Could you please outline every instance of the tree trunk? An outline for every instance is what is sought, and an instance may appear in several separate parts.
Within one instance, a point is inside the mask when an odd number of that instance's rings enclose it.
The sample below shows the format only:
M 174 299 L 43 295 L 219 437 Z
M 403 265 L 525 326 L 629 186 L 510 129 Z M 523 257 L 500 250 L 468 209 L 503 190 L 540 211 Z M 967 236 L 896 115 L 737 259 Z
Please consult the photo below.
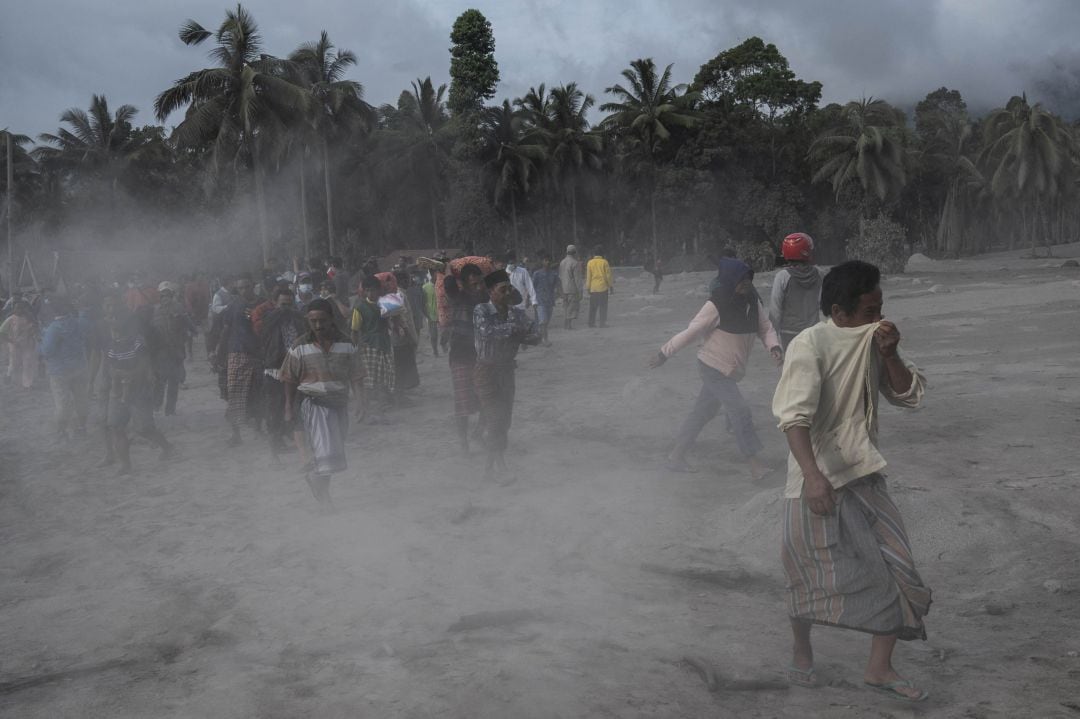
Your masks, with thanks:
M 245 133 L 252 160 L 252 166 L 255 183 L 257 211 L 257 219 L 259 228 L 263 265 L 269 264 L 270 254 L 270 247 L 268 233 L 264 187 L 258 153 L 257 144 L 251 138 L 250 131 L 247 127 Z
M 579 240 L 578 235 L 577 213 L 576 192 L 576 182 L 571 184 L 571 206 L 572 228 L 572 236 L 573 242 L 576 246 Z
M 434 247 L 438 248 L 440 247 L 438 227 L 437 206 L 434 188 L 432 188 L 429 192 L 432 227 Z
M 511 190 L 510 195 L 512 222 L 514 247 L 515 253 L 520 254 L 520 243 L 518 221 L 516 210 L 516 204 L 515 193 Z
M 652 252 L 654 261 L 659 258 L 657 229 L 656 224 L 656 192 L 654 187 L 650 194 L 651 236 L 652 234 Z
M 303 247 L 303 256 L 305 260 L 310 259 L 310 246 L 308 222 L 306 203 L 306 173 L 305 160 L 306 148 L 301 147 L 300 158 L 300 204 Z
M 334 257 L 335 253 L 334 231 L 332 205 L 332 194 L 330 173 L 328 143 L 324 137 L 322 141 L 324 182 L 326 201 L 326 210 L 328 249 L 328 254 Z
M 9 297 L 16 288 L 17 279 L 15 275 L 14 260 L 14 237 L 13 228 L 14 196 L 13 149 L 14 144 L 11 132 L 5 132 L 7 160 L 6 173 L 6 205 L 5 212 L 6 220 L 7 252 L 9 279 L 8 291 Z

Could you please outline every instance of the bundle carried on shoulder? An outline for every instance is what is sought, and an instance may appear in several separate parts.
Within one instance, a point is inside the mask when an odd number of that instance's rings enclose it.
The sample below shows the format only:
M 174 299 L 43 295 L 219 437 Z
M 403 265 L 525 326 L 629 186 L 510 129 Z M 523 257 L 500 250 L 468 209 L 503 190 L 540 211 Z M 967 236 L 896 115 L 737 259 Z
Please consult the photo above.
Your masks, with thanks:
M 435 287 L 438 319 L 440 326 L 447 327 L 450 321 L 450 307 L 446 294 L 445 281 L 448 274 L 456 278 L 460 276 L 461 271 L 466 265 L 473 264 L 478 266 L 485 276 L 494 270 L 493 262 L 487 257 L 481 256 L 467 256 L 457 258 L 446 262 L 420 257 L 418 265 L 433 272 Z

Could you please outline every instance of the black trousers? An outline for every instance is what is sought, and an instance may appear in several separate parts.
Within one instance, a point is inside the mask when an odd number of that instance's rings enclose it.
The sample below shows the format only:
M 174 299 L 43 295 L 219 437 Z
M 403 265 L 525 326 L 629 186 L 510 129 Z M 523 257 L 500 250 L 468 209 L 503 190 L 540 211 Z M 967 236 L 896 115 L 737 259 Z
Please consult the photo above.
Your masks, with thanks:
M 608 305 L 608 291 L 603 292 L 590 292 L 590 299 L 588 321 L 588 327 L 596 327 L 598 318 L 600 327 L 606 326 Z

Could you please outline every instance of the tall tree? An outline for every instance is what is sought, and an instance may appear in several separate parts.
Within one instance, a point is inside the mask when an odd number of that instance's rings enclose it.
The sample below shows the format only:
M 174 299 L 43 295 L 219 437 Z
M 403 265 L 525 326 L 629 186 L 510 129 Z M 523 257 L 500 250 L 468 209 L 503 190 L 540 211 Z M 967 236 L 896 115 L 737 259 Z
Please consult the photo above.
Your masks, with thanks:
M 383 117 L 383 134 L 384 146 L 381 155 L 384 164 L 395 165 L 406 163 L 409 176 L 424 189 L 430 209 L 432 236 L 435 248 L 440 246 L 439 218 L 439 203 L 442 192 L 443 167 L 447 154 L 446 146 L 449 139 L 446 135 L 448 119 L 445 100 L 446 85 L 434 86 L 430 77 L 412 83 L 412 90 L 402 91 L 396 108 L 385 104 L 380 110 Z
M 107 100 L 103 95 L 93 95 L 89 112 L 74 107 L 61 113 L 60 121 L 69 125 L 70 129 L 61 127 L 56 134 L 44 133 L 38 137 L 44 144 L 33 151 L 34 156 L 45 166 L 62 172 L 99 177 L 108 183 L 110 190 L 110 199 L 114 206 L 118 183 L 132 150 L 132 120 L 138 111 L 132 105 L 121 105 L 114 113 L 110 113 Z
M 495 42 L 491 24 L 479 10 L 469 9 L 462 13 L 454 23 L 450 38 L 452 43 L 450 71 L 451 83 L 448 104 L 450 111 L 456 115 L 480 111 L 484 101 L 493 97 L 499 78 L 498 66 L 494 56 Z
M 503 198 L 509 198 L 515 250 L 520 252 L 520 240 L 517 211 L 517 198 L 519 194 L 523 196 L 529 192 L 532 178 L 537 171 L 538 164 L 545 159 L 545 150 L 540 144 L 529 144 L 523 131 L 523 120 L 521 111 L 515 111 L 508 100 L 504 100 L 502 106 L 487 108 L 481 113 L 481 121 L 483 148 L 481 156 L 493 178 L 493 200 L 497 206 Z
M 996 198 L 1014 201 L 1019 207 L 1024 234 L 1028 234 L 1034 254 L 1038 236 L 1042 236 L 1049 248 L 1049 214 L 1067 194 L 1072 195 L 1075 190 L 1077 148 L 1076 137 L 1059 118 L 1038 104 L 1030 105 L 1025 96 L 1016 96 L 1004 107 L 993 112 L 987 117 L 984 127 L 984 148 L 981 158 L 989 180 L 990 190 Z
M 331 172 L 330 145 L 353 135 L 369 131 L 376 121 L 376 114 L 373 108 L 363 101 L 363 89 L 359 82 L 344 79 L 345 71 L 358 63 L 355 54 L 348 50 L 335 48 L 324 29 L 318 41 L 302 44 L 288 59 L 296 66 L 299 83 L 311 93 L 310 125 L 321 153 L 324 183 L 328 250 L 331 255 L 335 255 L 335 243 Z
M 850 102 L 841 109 L 838 123 L 826 129 L 811 145 L 809 153 L 811 159 L 817 166 L 812 182 L 829 181 L 837 198 L 848 183 L 859 182 L 864 193 L 864 216 L 868 214 L 869 198 L 876 198 L 879 204 L 896 197 L 906 182 L 902 133 L 903 116 L 900 112 L 884 101 L 870 98 Z
M 194 71 L 180 79 L 156 98 L 154 106 L 157 119 L 163 123 L 173 111 L 187 106 L 185 118 L 175 129 L 176 141 L 181 148 L 207 144 L 212 148 L 211 158 L 215 169 L 224 161 L 236 167 L 246 161 L 254 176 L 258 208 L 258 224 L 264 263 L 269 260 L 270 251 L 260 150 L 283 138 L 289 125 L 304 115 L 309 103 L 309 94 L 286 79 L 285 69 L 281 61 L 264 53 L 256 22 L 249 12 L 239 5 L 233 10 L 229 10 L 215 33 L 191 19 L 179 31 L 180 40 L 188 45 L 198 45 L 213 37 L 215 45 L 208 54 L 217 66 Z
M 578 88 L 575 82 L 553 88 L 551 92 L 551 127 L 547 134 L 546 142 L 550 171 L 558 186 L 562 188 L 569 200 L 571 210 L 572 236 L 574 244 L 579 244 L 578 223 L 578 189 L 582 173 L 588 170 L 598 171 L 602 165 L 603 140 L 599 133 L 591 132 L 587 116 L 588 112 L 595 103 L 595 99 Z
M 700 124 L 701 120 L 691 105 L 700 97 L 695 92 L 685 93 L 686 85 L 672 85 L 670 63 L 659 75 L 652 58 L 636 59 L 621 73 L 630 87 L 617 84 L 605 89 L 605 93 L 615 96 L 615 101 L 601 105 L 600 110 L 610 114 L 602 120 L 601 126 L 611 132 L 638 161 L 637 166 L 646 176 L 649 187 L 652 249 L 654 259 L 659 257 L 659 247 L 656 219 L 657 171 L 661 161 L 661 153 L 675 127 L 689 128 Z

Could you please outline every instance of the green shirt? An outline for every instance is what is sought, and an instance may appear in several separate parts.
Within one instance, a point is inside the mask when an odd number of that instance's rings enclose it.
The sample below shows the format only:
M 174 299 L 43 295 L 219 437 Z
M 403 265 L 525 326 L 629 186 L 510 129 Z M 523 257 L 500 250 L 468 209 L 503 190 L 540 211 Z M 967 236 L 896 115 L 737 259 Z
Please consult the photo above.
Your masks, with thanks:
M 437 310 L 437 302 L 435 285 L 429 280 L 422 286 L 425 302 L 425 313 L 429 322 L 435 323 L 438 321 Z

